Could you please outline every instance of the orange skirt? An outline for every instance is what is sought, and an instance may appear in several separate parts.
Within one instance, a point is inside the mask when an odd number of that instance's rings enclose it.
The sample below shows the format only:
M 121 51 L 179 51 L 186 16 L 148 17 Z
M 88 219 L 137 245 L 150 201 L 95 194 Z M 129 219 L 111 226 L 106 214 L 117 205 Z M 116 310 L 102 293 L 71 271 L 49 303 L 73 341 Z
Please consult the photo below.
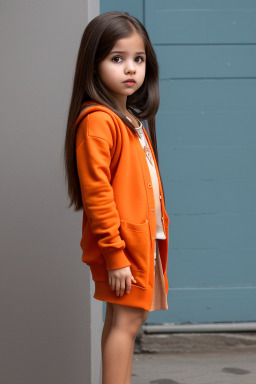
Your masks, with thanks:
M 155 258 L 154 262 L 155 264 L 155 271 L 154 278 L 155 276 L 154 287 L 154 291 L 152 303 L 151 307 L 150 312 L 158 310 L 167 310 L 168 308 L 167 295 L 166 296 L 164 277 L 163 275 L 162 264 L 160 257 L 158 242 L 158 239 L 156 239 L 155 244 L 154 256 Z

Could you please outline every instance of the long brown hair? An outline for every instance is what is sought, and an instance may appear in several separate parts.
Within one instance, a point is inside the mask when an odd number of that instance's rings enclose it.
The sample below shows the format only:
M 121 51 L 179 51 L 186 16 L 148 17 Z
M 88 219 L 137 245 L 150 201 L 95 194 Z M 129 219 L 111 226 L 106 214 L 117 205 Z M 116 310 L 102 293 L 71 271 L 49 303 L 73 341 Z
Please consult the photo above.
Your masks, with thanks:
M 97 74 L 97 64 L 103 60 L 109 53 L 115 44 L 117 40 L 130 36 L 135 31 L 142 37 L 145 45 L 146 61 L 146 72 L 144 81 L 141 87 L 131 95 L 127 97 L 127 106 L 138 119 L 148 121 L 151 142 L 159 168 L 156 132 L 155 127 L 155 116 L 159 107 L 159 69 L 156 55 L 146 30 L 140 21 L 127 13 L 119 12 L 106 12 L 94 18 L 87 26 L 84 31 L 81 41 L 77 59 L 72 93 L 68 115 L 64 148 L 65 180 L 67 184 L 70 201 L 69 207 L 74 204 L 74 210 L 77 211 L 83 208 L 80 186 L 77 169 L 76 161 L 75 138 L 74 124 L 81 110 L 82 104 L 86 101 L 94 101 L 109 108 L 121 118 L 131 131 L 137 134 L 135 127 L 118 109 L 108 90 L 100 80 Z

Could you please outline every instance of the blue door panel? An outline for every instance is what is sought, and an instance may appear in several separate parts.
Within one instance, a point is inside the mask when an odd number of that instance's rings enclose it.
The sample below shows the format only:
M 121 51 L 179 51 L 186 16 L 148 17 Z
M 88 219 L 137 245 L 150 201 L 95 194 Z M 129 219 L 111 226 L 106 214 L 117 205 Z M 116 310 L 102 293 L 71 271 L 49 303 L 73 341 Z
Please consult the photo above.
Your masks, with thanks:
M 150 35 L 151 40 L 155 44 L 218 44 L 227 43 L 232 44 L 255 43 L 255 39 L 256 25 L 255 21 L 256 17 L 256 4 L 254 0 L 218 0 L 183 0 L 145 0 L 145 25 Z
M 238 321 L 245 322 L 255 320 L 255 308 L 256 287 L 248 287 L 244 288 L 240 287 L 236 289 L 232 287 L 228 288 L 216 287 L 207 289 L 193 288 L 188 289 L 184 288 L 170 290 L 168 300 L 169 309 L 166 311 L 158 311 L 150 313 L 147 322 L 160 323 L 201 323 L 224 322 L 233 322 Z
M 247 45 L 172 45 L 157 45 L 154 47 L 158 58 L 160 70 L 160 80 L 169 80 L 173 79 L 178 80 L 210 79 L 247 79 L 251 80 L 251 78 L 255 79 L 256 75 L 256 45 Z
M 139 19 L 143 24 L 144 18 L 144 1 L 142 0 L 131 0 L 124 2 L 126 1 L 112 0 L 101 0 L 100 3 L 100 13 L 102 13 L 112 11 L 116 11 L 127 12 Z

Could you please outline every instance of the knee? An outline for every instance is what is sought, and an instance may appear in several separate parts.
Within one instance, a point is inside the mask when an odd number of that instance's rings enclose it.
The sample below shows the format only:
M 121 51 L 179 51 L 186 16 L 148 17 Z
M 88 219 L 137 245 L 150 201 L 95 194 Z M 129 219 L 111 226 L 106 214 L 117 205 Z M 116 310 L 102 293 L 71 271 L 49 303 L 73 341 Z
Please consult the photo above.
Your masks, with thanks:
M 123 330 L 126 334 L 128 333 L 130 337 L 134 339 L 137 335 L 140 329 L 143 322 L 147 318 L 148 314 L 146 310 L 138 309 L 134 310 L 134 307 L 131 311 L 127 306 L 123 311 L 116 311 L 114 310 L 112 322 L 112 326 L 122 332 Z
M 125 337 L 129 337 L 129 339 L 134 340 L 136 337 L 139 331 L 141 326 L 141 322 L 134 322 L 118 323 L 112 322 L 111 329 L 113 331 L 117 332 L 121 335 L 125 335 Z
M 138 333 L 144 321 L 145 322 L 147 320 L 149 313 L 149 311 L 145 310 L 143 310 L 137 322 L 137 324 L 134 334 L 135 334 L 135 338 Z
M 141 326 L 143 322 L 143 320 L 141 316 L 128 322 L 125 327 L 125 331 L 129 333 L 130 337 L 134 340 L 138 334 L 140 330 Z
M 149 314 L 149 311 L 148 310 L 144 310 L 143 317 L 142 323 L 143 321 L 144 323 L 147 319 Z

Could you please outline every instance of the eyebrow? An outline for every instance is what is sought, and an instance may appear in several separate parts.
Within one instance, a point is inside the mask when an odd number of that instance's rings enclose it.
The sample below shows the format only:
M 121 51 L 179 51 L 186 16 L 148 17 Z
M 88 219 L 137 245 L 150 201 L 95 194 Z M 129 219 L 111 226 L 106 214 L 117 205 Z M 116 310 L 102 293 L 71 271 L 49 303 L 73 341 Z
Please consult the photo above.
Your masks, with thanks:
M 126 51 L 111 51 L 110 54 L 117 53 L 126 53 Z M 134 54 L 138 55 L 138 54 L 142 55 L 146 55 L 144 51 L 140 51 L 142 52 L 137 52 Z

